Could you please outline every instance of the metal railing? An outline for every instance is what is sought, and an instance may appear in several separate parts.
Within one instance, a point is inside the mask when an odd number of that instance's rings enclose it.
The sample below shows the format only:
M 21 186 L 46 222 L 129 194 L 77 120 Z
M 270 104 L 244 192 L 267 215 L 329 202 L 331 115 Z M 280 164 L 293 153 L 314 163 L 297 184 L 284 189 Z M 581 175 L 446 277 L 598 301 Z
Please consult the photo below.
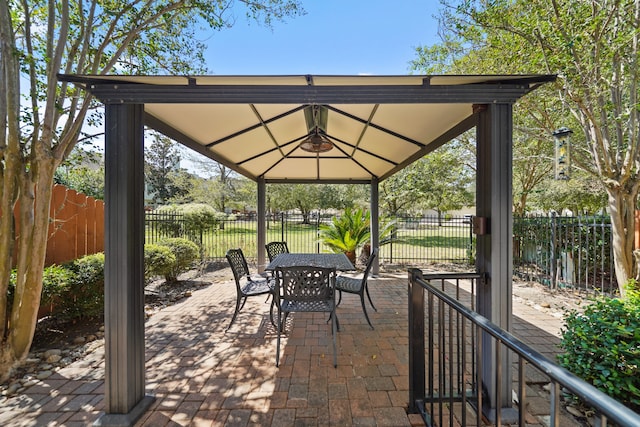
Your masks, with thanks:
M 503 373 L 501 368 L 503 357 L 510 352 L 517 359 L 516 402 L 513 409 L 517 411 L 517 425 L 526 426 L 528 399 L 525 372 L 527 365 L 536 369 L 551 383 L 549 401 L 549 426 L 560 426 L 560 404 L 563 393 L 569 393 L 584 405 L 593 409 L 601 426 L 605 426 L 609 420 L 621 427 L 640 426 L 640 415 L 631 410 L 551 361 L 543 355 L 477 313 L 473 307 L 475 285 L 483 278 L 474 274 L 435 274 L 425 275 L 420 269 L 410 269 L 409 277 L 409 412 L 422 414 L 425 424 L 430 426 L 485 425 L 486 418 L 478 413 L 478 408 L 485 408 L 487 401 L 502 402 L 504 397 L 512 396 L 512 390 L 502 390 L 503 376 L 511 373 Z M 495 363 L 494 395 L 489 396 L 484 393 L 482 371 L 485 363 Z M 495 347 L 494 361 L 483 360 L 483 334 Z M 502 412 L 500 408 L 493 413 L 492 425 L 499 426 L 502 422 Z M 433 285 L 437 280 L 441 283 L 439 287 Z

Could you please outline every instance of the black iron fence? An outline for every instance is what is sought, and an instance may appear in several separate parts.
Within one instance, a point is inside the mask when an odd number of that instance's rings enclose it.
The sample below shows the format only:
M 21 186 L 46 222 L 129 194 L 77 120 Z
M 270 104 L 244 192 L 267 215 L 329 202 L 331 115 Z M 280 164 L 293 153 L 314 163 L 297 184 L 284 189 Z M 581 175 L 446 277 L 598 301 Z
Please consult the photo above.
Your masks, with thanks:
M 514 218 L 514 273 L 523 278 L 545 284 L 553 289 L 562 288 L 572 288 L 591 292 L 596 291 L 611 293 L 618 289 L 613 264 L 611 218 L 602 216 L 592 217 L 563 217 L 552 215 L 543 217 L 534 217 Z
M 384 263 L 405 265 L 432 262 L 448 262 L 473 264 L 474 241 L 469 217 L 444 216 L 440 218 L 433 216 L 423 217 L 398 217 L 394 219 L 395 226 L 389 243 L 380 247 L 380 256 Z M 213 261 L 223 261 L 227 249 L 240 246 L 248 259 L 257 259 L 257 221 L 255 216 L 233 216 L 200 233 L 187 233 L 183 225 L 184 217 L 180 214 L 147 212 L 146 217 L 146 243 L 154 243 L 165 237 L 186 237 L 198 243 L 203 249 L 203 258 Z M 305 217 L 296 214 L 281 214 L 268 215 L 266 226 L 266 241 L 287 241 L 289 249 L 293 252 L 317 253 L 329 250 L 318 240 L 320 225 L 331 223 L 331 217 L 317 215 Z
M 409 412 L 421 414 L 426 425 L 433 426 L 459 425 L 468 426 L 503 425 L 502 410 L 487 413 L 484 419 L 478 408 L 496 407 L 486 402 L 514 402 L 512 412 L 517 420 L 509 421 L 511 425 L 523 426 L 537 424 L 531 417 L 541 417 L 539 424 L 554 426 L 575 424 L 575 420 L 561 410 L 562 400 L 587 409 L 583 412 L 593 414 L 584 424 L 605 426 L 609 422 L 621 427 L 640 426 L 640 415 L 564 369 L 476 312 L 473 306 L 475 289 L 483 278 L 475 274 L 424 274 L 420 269 L 411 269 L 409 273 Z M 531 387 L 526 374 L 534 369 L 536 377 L 542 375 L 550 385 L 545 412 L 543 398 L 538 393 L 530 398 L 527 394 Z M 504 357 L 510 357 L 508 353 L 514 356 L 514 370 L 496 368 L 488 377 L 483 377 L 484 365 L 491 363 L 500 368 Z M 494 347 L 494 360 L 484 360 L 483 344 Z M 494 383 L 494 387 L 487 387 L 486 382 Z M 505 382 L 514 386 L 501 387 Z M 485 392 L 489 389 L 494 390 L 489 395 Z M 535 412 L 527 413 L 533 407 Z
M 513 257 L 515 274 L 525 279 L 539 282 L 554 288 L 570 287 L 590 291 L 614 292 L 617 288 L 614 275 L 611 242 L 611 225 L 608 217 L 591 217 L 587 218 L 550 216 L 514 218 Z M 475 262 L 475 237 L 472 232 L 472 225 L 469 216 L 406 216 L 394 218 L 395 227 L 389 243 L 380 247 L 380 258 L 383 265 L 416 266 L 424 264 L 442 262 L 463 264 L 473 270 Z M 162 213 L 148 212 L 146 216 L 146 243 L 153 243 L 165 237 L 187 237 L 200 245 L 204 259 L 210 261 L 223 261 L 228 248 L 241 247 L 249 261 L 257 259 L 257 221 L 255 216 L 237 216 L 222 220 L 209 229 L 196 232 L 185 230 L 183 216 L 175 213 Z M 266 226 L 266 241 L 287 241 L 290 251 L 295 252 L 318 253 L 328 250 L 318 239 L 320 224 L 330 224 L 331 217 L 317 215 L 307 216 L 280 213 L 268 216 Z

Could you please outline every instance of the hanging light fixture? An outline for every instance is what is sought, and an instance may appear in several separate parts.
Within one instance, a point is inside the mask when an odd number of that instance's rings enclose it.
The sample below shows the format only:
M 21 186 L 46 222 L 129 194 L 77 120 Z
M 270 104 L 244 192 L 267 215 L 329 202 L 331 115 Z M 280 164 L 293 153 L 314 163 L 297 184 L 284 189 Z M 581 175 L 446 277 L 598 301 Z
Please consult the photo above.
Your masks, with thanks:
M 303 150 L 308 152 L 317 153 L 321 153 L 329 151 L 334 147 L 333 143 L 316 127 L 313 133 L 311 134 L 300 143 L 299 147 Z
M 313 153 L 321 153 L 329 151 L 334 147 L 334 145 L 325 134 L 327 123 L 327 109 L 317 105 L 313 105 L 305 111 L 305 119 L 307 123 L 309 131 L 309 135 L 301 142 L 299 146 L 302 150 Z

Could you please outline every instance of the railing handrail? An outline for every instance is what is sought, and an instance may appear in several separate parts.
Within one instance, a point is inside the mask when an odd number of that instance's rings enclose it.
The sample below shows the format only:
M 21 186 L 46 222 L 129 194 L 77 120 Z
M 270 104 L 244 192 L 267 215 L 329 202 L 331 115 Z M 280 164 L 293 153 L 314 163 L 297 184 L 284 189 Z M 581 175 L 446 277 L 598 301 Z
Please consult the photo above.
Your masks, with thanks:
M 432 274 L 424 275 L 420 269 L 410 269 L 410 276 L 421 286 L 452 307 L 458 312 L 508 347 L 551 378 L 552 382 L 557 382 L 604 415 L 609 419 L 623 426 L 640 426 L 640 415 L 585 381 L 556 364 L 546 357 L 508 332 L 504 330 L 483 316 L 471 310 L 453 298 L 427 282 L 425 278 L 435 280 L 443 278 L 457 278 L 466 274 L 449 273 L 445 274 Z

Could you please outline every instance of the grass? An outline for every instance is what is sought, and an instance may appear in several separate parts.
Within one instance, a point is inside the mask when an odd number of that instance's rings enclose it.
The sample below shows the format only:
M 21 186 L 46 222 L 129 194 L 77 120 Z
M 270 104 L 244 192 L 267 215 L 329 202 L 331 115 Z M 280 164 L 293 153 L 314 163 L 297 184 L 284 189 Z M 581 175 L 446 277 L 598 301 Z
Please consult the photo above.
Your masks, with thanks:
M 388 262 L 405 261 L 464 261 L 467 256 L 470 239 L 468 226 L 445 223 L 445 226 L 433 226 L 402 228 L 397 231 L 400 242 L 384 245 L 381 249 L 381 257 Z M 253 221 L 231 221 L 224 224 L 224 228 L 208 232 L 203 235 L 204 254 L 206 258 L 217 259 L 223 259 L 228 248 L 241 247 L 248 259 L 257 258 L 257 223 Z M 266 233 L 266 242 L 286 240 L 291 252 L 329 252 L 328 248 L 319 242 L 316 224 L 304 224 L 300 222 L 279 222 L 268 222 Z M 147 243 L 154 241 L 151 230 L 147 229 Z

